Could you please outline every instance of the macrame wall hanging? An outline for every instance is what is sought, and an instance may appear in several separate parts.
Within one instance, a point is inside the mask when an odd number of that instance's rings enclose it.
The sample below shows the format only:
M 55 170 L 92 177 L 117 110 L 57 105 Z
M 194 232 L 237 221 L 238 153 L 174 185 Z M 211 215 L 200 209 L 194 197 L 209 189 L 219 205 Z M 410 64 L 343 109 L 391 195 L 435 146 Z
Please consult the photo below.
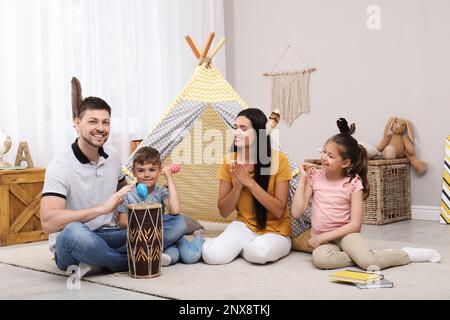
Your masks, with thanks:
M 302 113 L 309 112 L 310 108 L 309 91 L 310 73 L 316 70 L 315 68 L 311 68 L 289 44 L 282 54 L 270 73 L 266 73 L 262 74 L 272 78 L 272 95 L 271 110 L 273 111 L 279 109 L 283 120 L 285 120 L 288 125 L 291 126 L 294 120 Z M 305 69 L 301 70 L 286 72 L 273 72 L 283 57 L 290 48 L 298 58 L 307 66 Z

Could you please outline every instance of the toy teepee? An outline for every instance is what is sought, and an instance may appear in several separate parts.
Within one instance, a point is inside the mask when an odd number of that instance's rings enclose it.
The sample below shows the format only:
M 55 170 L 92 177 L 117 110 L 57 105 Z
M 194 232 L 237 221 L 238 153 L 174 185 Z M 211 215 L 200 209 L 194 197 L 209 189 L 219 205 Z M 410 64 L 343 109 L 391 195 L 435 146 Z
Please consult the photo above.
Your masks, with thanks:
M 186 35 L 186 39 L 199 63 L 195 69 L 194 74 L 151 131 L 149 135 L 145 137 L 124 165 L 127 169 L 131 169 L 133 156 L 136 151 L 145 146 L 151 146 L 160 152 L 163 166 L 175 162 L 179 162 L 180 157 L 189 161 L 181 162 L 181 171 L 174 176 L 177 189 L 181 202 L 182 212 L 194 218 L 211 221 L 224 222 L 217 209 L 218 189 L 219 182 L 216 176 L 218 167 L 226 153 L 230 151 L 232 139 L 227 129 L 231 128 L 238 113 L 243 109 L 248 108 L 246 104 L 216 68 L 212 63 L 212 59 L 224 43 L 224 38 L 219 42 L 208 57 L 208 52 L 215 34 L 211 33 L 202 53 L 198 47 L 190 37 Z M 299 178 L 291 180 L 290 197 L 291 198 Z M 297 169 L 295 163 L 289 159 L 292 170 Z M 225 220 L 230 221 L 235 218 L 234 213 Z M 210 141 L 219 138 L 223 141 Z M 218 161 L 210 162 L 211 157 Z M 219 149 L 213 146 L 221 145 Z M 184 154 L 190 150 L 190 154 Z

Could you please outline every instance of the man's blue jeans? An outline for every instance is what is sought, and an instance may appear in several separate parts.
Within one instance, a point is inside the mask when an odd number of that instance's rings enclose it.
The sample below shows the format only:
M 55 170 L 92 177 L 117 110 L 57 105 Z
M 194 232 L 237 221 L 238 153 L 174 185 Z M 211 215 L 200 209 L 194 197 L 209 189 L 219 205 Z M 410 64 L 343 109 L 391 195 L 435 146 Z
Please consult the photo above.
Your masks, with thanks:
M 81 262 L 107 268 L 113 272 L 124 271 L 128 270 L 128 263 L 126 245 L 127 229 L 100 229 L 92 231 L 86 226 L 79 222 L 74 222 L 67 225 L 57 237 L 55 257 L 57 267 L 65 272 L 70 265 L 77 265 Z
M 128 270 L 128 262 L 126 245 L 127 229 L 99 229 L 92 231 L 86 226 L 79 222 L 74 222 L 67 225 L 57 237 L 55 259 L 58 268 L 65 272 L 70 265 L 77 265 L 81 262 L 106 268 L 114 272 L 124 271 Z M 197 262 L 199 258 L 197 258 L 199 251 L 201 257 L 201 245 L 193 247 L 185 244 L 180 246 L 177 245 L 178 240 L 182 239 L 187 230 L 187 226 L 182 215 L 167 215 L 163 215 L 163 242 L 164 252 L 170 256 L 172 261 L 171 264 L 178 262 L 180 256 L 185 263 L 190 263 Z

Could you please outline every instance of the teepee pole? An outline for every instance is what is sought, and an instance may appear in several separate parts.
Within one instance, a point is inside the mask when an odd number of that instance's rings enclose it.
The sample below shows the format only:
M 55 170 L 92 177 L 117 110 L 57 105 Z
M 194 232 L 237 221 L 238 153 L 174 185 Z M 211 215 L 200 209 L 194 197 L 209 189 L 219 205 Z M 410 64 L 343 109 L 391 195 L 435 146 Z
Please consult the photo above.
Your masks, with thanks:
M 215 33 L 213 32 L 211 32 L 209 36 L 208 40 L 201 56 L 202 59 L 204 59 L 206 58 L 211 45 L 214 38 L 215 37 Z
M 192 39 L 192 42 L 194 45 L 199 54 L 199 57 L 198 60 L 202 54 L 202 52 L 196 42 Z
M 217 54 L 220 49 L 224 44 L 225 43 L 225 39 L 226 38 L 222 37 L 218 44 L 217 44 L 211 52 L 210 59 L 213 59 L 216 54 Z
M 194 54 L 197 59 L 199 59 L 201 55 L 201 54 L 198 48 L 194 42 L 189 35 L 186 35 L 185 38 L 187 42 Z

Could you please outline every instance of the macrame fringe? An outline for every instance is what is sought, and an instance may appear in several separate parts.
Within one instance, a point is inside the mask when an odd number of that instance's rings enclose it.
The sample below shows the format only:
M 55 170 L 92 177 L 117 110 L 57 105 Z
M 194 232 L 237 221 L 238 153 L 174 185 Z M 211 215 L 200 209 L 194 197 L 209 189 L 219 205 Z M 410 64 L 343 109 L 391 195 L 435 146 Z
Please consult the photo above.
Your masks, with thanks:
M 310 108 L 309 91 L 310 73 L 316 69 L 313 68 L 309 68 L 302 71 L 287 72 L 266 74 L 272 78 L 272 98 L 271 109 L 274 110 L 279 109 L 283 120 L 285 120 L 288 125 L 291 126 L 294 120 L 302 113 L 309 112 Z

